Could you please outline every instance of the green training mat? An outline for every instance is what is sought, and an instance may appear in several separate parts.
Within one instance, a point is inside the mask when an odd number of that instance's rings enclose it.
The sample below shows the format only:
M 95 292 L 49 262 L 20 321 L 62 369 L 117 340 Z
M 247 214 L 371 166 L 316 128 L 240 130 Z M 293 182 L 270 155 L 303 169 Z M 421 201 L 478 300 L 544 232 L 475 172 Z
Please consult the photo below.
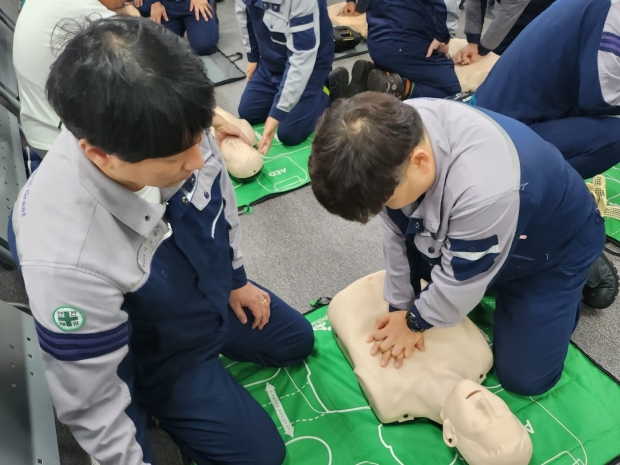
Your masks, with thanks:
M 443 443 L 441 426 L 428 420 L 420 419 L 401 424 L 381 425 L 368 405 L 351 368 L 336 343 L 326 314 L 327 306 L 305 316 L 312 324 L 316 340 L 314 352 L 303 364 L 285 368 L 265 368 L 250 363 L 236 362 L 222 358 L 226 367 L 266 410 L 271 416 L 286 443 L 287 452 L 286 465 L 462 465 L 466 463 L 458 453 Z M 505 392 L 492 371 L 483 384 L 504 400 L 530 433 L 534 447 L 533 465 L 603 465 L 616 462 L 620 455 L 620 384 L 598 369 L 578 348 L 570 346 L 563 375 L 558 385 L 546 394 L 534 398 L 515 395 Z M 489 337 L 490 344 L 493 300 L 486 298 L 470 316 Z
M 268 153 L 264 158 L 264 166 L 258 177 L 249 183 L 242 183 L 232 180 L 238 206 L 242 208 L 253 205 L 306 185 L 311 181 L 308 172 L 308 161 L 311 150 L 311 145 L 314 135 L 311 135 L 307 140 L 296 146 L 285 146 L 275 137 Z M 262 135 L 264 124 L 253 126 L 259 140 Z
M 606 188 L 608 205 L 620 206 L 620 163 L 602 174 L 606 179 Z M 620 245 L 620 221 L 613 218 L 605 217 L 605 227 L 608 238 L 616 245 Z

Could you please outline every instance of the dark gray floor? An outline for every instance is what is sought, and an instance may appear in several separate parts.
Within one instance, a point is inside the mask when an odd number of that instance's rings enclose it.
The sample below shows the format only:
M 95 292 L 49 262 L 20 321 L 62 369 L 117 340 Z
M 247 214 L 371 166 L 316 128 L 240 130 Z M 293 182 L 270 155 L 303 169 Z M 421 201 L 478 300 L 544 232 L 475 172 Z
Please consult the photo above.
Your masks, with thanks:
M 347 222 L 328 214 L 316 202 L 309 187 L 306 187 L 256 206 L 253 214 L 241 217 L 245 263 L 250 277 L 271 289 L 300 311 L 308 309 L 310 300 L 320 296 L 332 296 L 353 281 L 383 267 L 380 246 L 381 229 L 377 219 L 364 226 Z M 620 378 L 620 301 L 603 312 L 585 308 L 580 322 L 573 338 L 587 353 L 612 374 Z M 220 48 L 226 55 L 243 50 L 234 13 L 234 1 L 227 0 L 217 5 L 221 31 Z M 62 465 L 86 465 L 90 463 L 88 457 L 75 442 L 64 426 L 57 424 Z M 25 302 L 26 298 L 22 283 L 17 272 L 0 271 L 0 299 L 7 301 Z M 176 448 L 162 431 L 156 428 L 152 430 L 159 465 L 180 465 L 180 457 Z M 217 101 L 220 106 L 235 114 L 246 81 L 241 81 L 216 88 Z M 357 58 L 340 61 L 336 66 L 350 67 Z M 612 257 L 618 267 L 620 262 Z

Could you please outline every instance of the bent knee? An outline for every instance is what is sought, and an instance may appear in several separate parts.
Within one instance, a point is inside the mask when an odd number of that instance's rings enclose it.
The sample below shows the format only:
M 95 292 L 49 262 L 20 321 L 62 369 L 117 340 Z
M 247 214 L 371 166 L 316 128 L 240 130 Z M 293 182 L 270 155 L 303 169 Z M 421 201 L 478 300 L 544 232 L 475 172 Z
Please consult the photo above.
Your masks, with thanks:
M 217 50 L 217 40 L 207 43 L 203 43 L 191 44 L 196 53 L 200 56 L 205 56 L 214 54 Z
M 513 372 L 503 373 L 499 370 L 497 370 L 498 379 L 502 386 L 505 390 L 519 395 L 528 396 L 532 396 L 544 394 L 556 385 L 561 378 L 562 370 L 560 369 L 542 376 L 527 372 L 523 373 Z
M 292 146 L 298 145 L 305 141 L 310 135 L 313 131 L 315 127 L 299 128 L 293 128 L 289 126 L 284 125 L 280 125 L 278 132 L 278 138 L 282 144 Z
M 311 324 L 300 314 L 300 318 L 288 329 L 289 335 L 289 343 L 279 347 L 278 350 L 269 357 L 265 357 L 268 366 L 283 367 L 300 363 L 307 358 L 312 353 L 314 346 L 314 332 Z

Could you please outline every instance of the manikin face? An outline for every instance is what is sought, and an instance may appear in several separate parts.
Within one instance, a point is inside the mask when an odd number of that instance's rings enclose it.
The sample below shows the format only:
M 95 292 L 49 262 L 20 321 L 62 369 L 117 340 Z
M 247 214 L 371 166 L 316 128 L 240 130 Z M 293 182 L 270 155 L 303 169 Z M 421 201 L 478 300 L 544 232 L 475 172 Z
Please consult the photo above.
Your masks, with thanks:
M 504 401 L 484 387 L 470 380 L 463 380 L 456 386 L 446 402 L 441 416 L 444 421 L 444 440 L 448 446 L 457 447 L 466 460 L 472 465 L 481 465 L 528 464 L 532 454 L 532 445 L 528 434 L 524 427 L 510 410 Z

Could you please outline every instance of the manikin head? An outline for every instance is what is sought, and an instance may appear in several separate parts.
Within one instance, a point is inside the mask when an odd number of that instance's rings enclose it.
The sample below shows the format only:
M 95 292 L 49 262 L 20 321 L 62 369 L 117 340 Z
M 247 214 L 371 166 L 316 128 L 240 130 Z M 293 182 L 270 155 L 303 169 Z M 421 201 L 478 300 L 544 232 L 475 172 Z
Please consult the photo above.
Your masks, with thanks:
M 470 465 L 527 465 L 530 461 L 533 450 L 531 440 L 525 428 L 510 410 L 504 401 L 484 387 L 472 381 L 466 379 L 458 383 L 447 400 L 440 415 L 443 421 L 443 434 L 445 443 L 450 447 L 456 447 Z
M 83 152 L 104 174 L 131 190 L 137 191 L 146 185 L 157 187 L 170 187 L 178 185 L 191 176 L 192 172 L 203 166 L 204 161 L 199 145 L 207 128 L 211 126 L 215 106 L 214 89 L 205 72 L 203 63 L 186 42 L 158 24 L 142 18 L 114 17 L 93 21 L 73 36 L 52 66 L 46 88 L 48 99 L 65 127 L 76 137 Z
M 323 116 L 317 127 L 309 161 L 309 170 L 314 195 L 327 210 L 348 220 L 365 223 L 385 206 L 394 209 L 400 209 L 418 200 L 435 182 L 435 162 L 432 147 L 424 128 L 421 118 L 416 109 L 387 94 L 366 92 L 347 100 L 337 101 Z

